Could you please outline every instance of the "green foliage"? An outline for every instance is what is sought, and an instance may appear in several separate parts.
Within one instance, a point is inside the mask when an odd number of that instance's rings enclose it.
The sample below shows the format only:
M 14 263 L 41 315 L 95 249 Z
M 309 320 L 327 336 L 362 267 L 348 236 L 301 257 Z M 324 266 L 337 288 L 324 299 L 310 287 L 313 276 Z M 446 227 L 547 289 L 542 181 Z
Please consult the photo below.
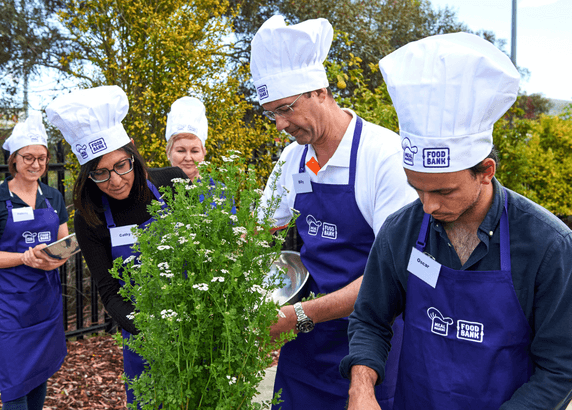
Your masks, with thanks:
M 269 328 L 277 319 L 277 305 L 268 297 L 281 282 L 275 278 L 266 279 L 271 263 L 279 251 L 286 231 L 272 236 L 270 217 L 281 199 L 275 197 L 266 208 L 264 222 L 260 223 L 252 210 L 258 208 L 261 193 L 252 166 L 246 174 L 236 154 L 224 158 L 225 164 L 208 174 L 204 164 L 199 171 L 204 180 L 191 185 L 185 180 L 176 181 L 174 190 L 162 189 L 169 210 L 163 211 L 156 200 L 149 209 L 156 220 L 144 230 L 137 230 L 138 242 L 134 248 L 142 253 L 139 260 L 115 260 L 112 276 L 127 282 L 120 292 L 126 299 L 135 300 L 134 323 L 141 333 L 126 344 L 149 362 L 149 368 L 140 378 L 129 382 L 144 409 L 157 409 L 161 403 L 164 409 L 240 409 L 261 408 L 251 404 L 265 369 L 272 363 L 270 353 L 285 341 L 284 337 L 276 344 L 270 341 Z M 240 191 L 236 214 L 232 213 L 233 202 Z M 218 183 L 208 183 L 210 177 Z
M 496 175 L 502 184 L 541 205 L 553 213 L 562 216 L 572 215 L 572 191 L 570 187 L 572 183 L 572 121 L 556 116 L 548 116 L 541 114 L 536 120 L 523 118 L 523 111 L 515 104 L 504 117 L 496 123 L 493 136 L 495 145 L 500 152 L 500 165 Z
M 250 106 L 238 92 L 239 84 L 245 80 L 245 68 L 229 71 L 227 59 L 230 48 L 228 39 L 231 35 L 229 20 L 222 15 L 229 10 L 227 0 L 209 0 L 156 2 L 151 0 L 72 0 L 60 17 L 81 51 L 71 55 L 66 63 L 77 78 L 83 80 L 86 87 L 108 84 L 118 85 L 127 93 L 131 109 L 122 124 L 150 166 L 159 167 L 167 165 L 165 131 L 167 114 L 173 101 L 185 95 L 195 95 L 205 103 L 209 125 L 209 138 L 207 142 L 207 159 L 220 164 L 219 153 L 231 148 L 244 152 L 259 169 L 259 177 L 265 180 L 271 171 L 271 157 L 279 147 L 271 143 L 277 135 L 276 131 L 270 131 L 258 120 L 245 125 L 244 114 Z

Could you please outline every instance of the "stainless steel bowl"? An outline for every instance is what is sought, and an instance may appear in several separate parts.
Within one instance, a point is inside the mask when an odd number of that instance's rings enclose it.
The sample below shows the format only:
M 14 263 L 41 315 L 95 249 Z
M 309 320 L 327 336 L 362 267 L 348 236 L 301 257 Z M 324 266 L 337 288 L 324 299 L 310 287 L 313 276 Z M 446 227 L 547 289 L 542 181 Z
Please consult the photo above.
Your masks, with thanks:
M 271 295 L 272 299 L 280 305 L 293 304 L 300 300 L 304 294 L 306 285 L 309 277 L 309 273 L 302 263 L 299 252 L 290 251 L 282 251 L 277 260 L 272 264 L 269 272 L 267 278 L 277 284 L 281 276 L 283 283 L 283 287 L 275 290 Z M 279 269 L 283 272 L 280 277 Z

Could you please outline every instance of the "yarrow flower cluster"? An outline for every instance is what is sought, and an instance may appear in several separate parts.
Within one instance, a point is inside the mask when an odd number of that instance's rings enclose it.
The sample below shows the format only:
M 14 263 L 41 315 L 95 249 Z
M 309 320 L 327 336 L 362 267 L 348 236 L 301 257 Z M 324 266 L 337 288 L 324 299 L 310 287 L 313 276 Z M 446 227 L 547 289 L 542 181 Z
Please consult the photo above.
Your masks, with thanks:
M 170 309 L 166 309 L 168 310 L 163 310 L 160 312 L 162 320 L 163 319 L 171 319 L 177 317 L 178 313 Z
M 198 283 L 200 284 L 195 284 L 191 287 L 200 291 L 207 291 L 209 289 L 208 284 L 204 283 Z

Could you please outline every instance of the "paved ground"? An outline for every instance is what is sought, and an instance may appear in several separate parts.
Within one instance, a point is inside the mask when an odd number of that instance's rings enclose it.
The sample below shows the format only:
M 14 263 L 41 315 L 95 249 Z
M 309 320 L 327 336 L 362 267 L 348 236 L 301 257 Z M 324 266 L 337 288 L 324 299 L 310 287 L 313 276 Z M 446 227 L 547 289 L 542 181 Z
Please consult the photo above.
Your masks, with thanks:
M 265 377 L 259 386 L 259 395 L 255 399 L 256 402 L 259 402 L 271 400 L 272 396 L 275 374 L 276 376 L 276 365 L 267 369 Z

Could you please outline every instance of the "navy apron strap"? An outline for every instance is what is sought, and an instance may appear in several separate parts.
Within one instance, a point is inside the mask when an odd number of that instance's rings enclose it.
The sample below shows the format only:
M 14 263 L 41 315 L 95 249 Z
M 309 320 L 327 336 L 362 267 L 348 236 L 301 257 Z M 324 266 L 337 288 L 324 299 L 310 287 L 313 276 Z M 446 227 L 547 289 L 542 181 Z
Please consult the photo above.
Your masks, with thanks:
M 424 216 L 416 244 L 416 247 L 419 251 L 424 252 L 426 245 L 427 238 L 430 218 L 429 214 L 425 213 Z
M 306 143 L 305 148 L 301 157 L 299 169 L 299 173 L 304 173 L 305 171 L 305 160 L 308 150 L 308 143 L 307 145 Z
M 351 153 L 350 160 L 349 179 L 348 183 L 351 187 L 355 187 L 355 180 L 356 170 L 357 156 L 363 123 L 361 118 L 356 115 L 356 123 L 352 143 Z
M 107 227 L 108 229 L 116 227 L 116 226 L 114 222 L 113 216 L 111 212 L 109 202 L 106 195 L 104 193 L 101 198 L 102 198 L 102 204 L 104 209 L 104 213 L 106 221 Z
M 161 204 L 162 209 L 164 210 L 168 207 L 167 206 L 165 202 L 162 198 L 158 190 L 155 186 L 156 185 L 152 184 L 149 180 L 146 180 L 148 188 L 149 188 L 154 195 L 155 197 Z
M 507 206 L 508 208 L 508 195 L 506 189 L 507 188 L 503 188 L 505 197 L 504 205 L 502 215 L 500 221 L 500 248 L 501 270 L 504 271 L 511 271 L 510 243 L 510 237 L 509 228 Z

